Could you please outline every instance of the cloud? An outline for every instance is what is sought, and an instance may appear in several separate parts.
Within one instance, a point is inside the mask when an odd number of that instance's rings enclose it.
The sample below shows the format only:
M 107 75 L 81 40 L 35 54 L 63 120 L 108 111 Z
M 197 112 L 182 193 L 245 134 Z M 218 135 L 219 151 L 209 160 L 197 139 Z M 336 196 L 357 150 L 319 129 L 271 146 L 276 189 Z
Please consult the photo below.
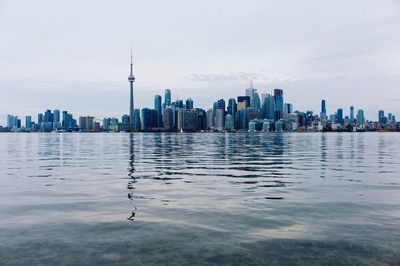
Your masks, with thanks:
M 252 81 L 260 79 L 260 75 L 259 73 L 249 72 L 230 72 L 232 73 L 222 74 L 204 74 L 206 73 L 190 74 L 186 75 L 186 79 L 197 82 L 226 82 L 239 81 L 237 82 L 246 81 Z

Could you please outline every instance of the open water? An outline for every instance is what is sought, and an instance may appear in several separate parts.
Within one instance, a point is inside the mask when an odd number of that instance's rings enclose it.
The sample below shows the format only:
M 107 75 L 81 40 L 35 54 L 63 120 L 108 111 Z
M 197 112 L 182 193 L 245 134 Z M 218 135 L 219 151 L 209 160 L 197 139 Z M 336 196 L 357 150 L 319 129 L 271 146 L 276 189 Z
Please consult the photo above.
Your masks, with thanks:
M 400 265 L 400 133 L 282 133 L 227 134 L 221 133 L 165 134 L 158 133 L 134 134 L 100 134 L 0 134 L 0 265 L 140 265 L 144 264 L 165 265 L 211 265 L 215 264 L 238 265 L 352 265 L 357 264 Z

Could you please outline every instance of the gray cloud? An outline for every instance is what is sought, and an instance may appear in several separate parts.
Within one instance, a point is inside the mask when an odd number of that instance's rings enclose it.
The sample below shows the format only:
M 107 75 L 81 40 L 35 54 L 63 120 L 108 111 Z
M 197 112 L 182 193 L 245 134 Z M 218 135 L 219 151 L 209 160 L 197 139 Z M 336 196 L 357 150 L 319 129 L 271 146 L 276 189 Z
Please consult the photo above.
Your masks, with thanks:
M 197 82 L 197 81 L 202 82 L 225 82 L 240 81 L 238 82 L 247 81 L 251 81 L 258 80 L 260 76 L 258 73 L 240 72 L 236 73 L 222 74 L 190 74 L 185 77 L 188 79 Z

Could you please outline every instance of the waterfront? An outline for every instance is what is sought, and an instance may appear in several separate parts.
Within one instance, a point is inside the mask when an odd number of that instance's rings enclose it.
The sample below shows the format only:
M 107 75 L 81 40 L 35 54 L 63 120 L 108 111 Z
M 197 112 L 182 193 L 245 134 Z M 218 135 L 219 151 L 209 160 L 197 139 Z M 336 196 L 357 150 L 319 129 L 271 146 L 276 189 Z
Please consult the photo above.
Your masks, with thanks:
M 400 262 L 400 179 L 398 175 L 400 167 L 400 135 L 396 133 L 257 133 L 230 134 L 218 133 L 169 134 L 164 133 L 100 134 L 0 134 L 0 165 L 1 175 L 0 198 L 0 264 L 209 264 L 395 264 Z

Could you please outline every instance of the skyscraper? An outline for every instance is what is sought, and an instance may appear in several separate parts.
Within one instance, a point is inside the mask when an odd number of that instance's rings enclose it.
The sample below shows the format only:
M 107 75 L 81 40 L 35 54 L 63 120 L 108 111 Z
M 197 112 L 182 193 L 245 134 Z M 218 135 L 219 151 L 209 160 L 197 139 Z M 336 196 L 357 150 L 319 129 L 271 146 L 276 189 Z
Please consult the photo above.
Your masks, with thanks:
M 378 121 L 380 126 L 384 126 L 386 124 L 384 112 L 383 110 L 379 110 L 378 115 Z
M 53 115 L 51 111 L 52 110 L 46 110 L 44 114 L 44 122 L 47 123 L 53 122 Z
M 344 124 L 343 111 L 342 107 L 341 109 L 340 107 L 337 111 L 336 120 L 336 122 L 342 125 Z
M 213 110 L 211 109 L 210 108 L 207 112 L 207 128 L 210 129 L 214 127 L 214 121 Z
M 254 95 L 254 101 L 253 99 L 254 104 L 253 108 L 260 109 L 261 109 L 261 101 L 258 93 L 256 91 Z
M 193 109 L 193 102 L 192 98 L 190 98 L 186 100 L 186 103 L 185 108 L 188 109 Z
M 60 110 L 56 109 L 55 109 L 53 113 L 53 122 L 58 123 L 60 122 Z
M 154 100 L 154 109 L 157 113 L 157 127 L 162 127 L 162 122 L 163 124 L 162 117 L 162 99 L 160 95 L 155 95 Z
M 25 127 L 28 128 L 32 128 L 32 117 L 30 116 L 26 116 L 26 120 Z
M 140 113 L 140 109 L 134 109 L 133 124 L 133 130 L 137 130 L 135 131 L 141 130 L 141 122 Z
M 62 114 L 62 128 L 65 130 L 67 130 L 69 125 L 69 116 L 67 111 L 63 111 Z M 39 127 L 41 123 L 39 117 L 40 119 L 40 115 L 39 113 L 38 121 Z
M 167 107 L 166 109 L 165 107 L 163 119 L 164 129 L 167 131 L 171 131 L 173 128 L 173 110 L 171 108 Z
M 250 107 L 254 107 L 255 106 L 255 102 L 254 101 L 255 97 L 256 89 L 254 89 L 253 82 L 250 82 L 250 88 L 246 89 L 245 94 L 246 92 L 246 97 L 247 95 L 250 99 L 250 103 L 249 101 Z
M 248 96 L 238 96 L 237 99 L 237 110 L 244 109 L 248 107 L 250 107 L 250 97 Z
M 60 110 L 56 109 L 55 109 L 53 113 L 53 129 L 56 130 L 60 129 L 60 120 L 61 122 L 60 117 L 61 119 L 60 114 Z
M 230 98 L 228 101 L 227 112 L 229 114 L 233 116 L 231 117 L 234 117 L 237 110 L 236 102 L 234 98 Z
M 289 114 L 293 113 L 293 104 L 289 103 L 284 103 L 284 116 L 285 120 L 287 118 Z
M 322 99 L 321 104 L 321 114 L 320 112 L 321 121 L 325 121 L 327 118 L 326 107 L 326 103 L 325 99 Z
M 363 126 L 363 125 L 365 121 L 364 115 L 364 111 L 361 109 L 359 109 L 357 113 L 357 126 L 359 127 Z
M 149 130 L 152 126 L 152 115 L 151 110 L 147 108 L 143 108 L 142 110 L 141 108 L 141 123 L 142 123 L 141 127 L 144 132 L 149 131 Z
M 193 131 L 197 130 L 197 110 L 193 109 L 179 109 L 178 112 L 178 130 L 191 131 Z
M 217 101 L 217 106 L 216 104 L 217 109 L 222 109 L 225 113 L 225 100 L 223 99 L 221 99 Z
M 124 124 L 126 124 L 130 123 L 130 116 L 126 114 L 124 114 L 121 118 L 121 122 Z
M 16 116 L 11 115 L 7 115 L 7 127 L 10 128 L 14 127 L 14 126 L 18 128 L 18 117 Z
M 171 91 L 170 89 L 166 89 L 165 92 L 165 97 L 164 108 L 165 108 L 171 105 Z
M 263 108 L 263 116 L 266 120 L 267 119 L 273 120 L 274 118 L 275 103 L 274 99 L 270 94 L 266 94 L 264 97 Z
M 218 109 L 216 110 L 215 121 L 215 127 L 217 127 L 217 129 L 222 130 L 225 126 L 225 113 L 223 109 Z
M 281 89 L 275 89 L 274 92 L 275 110 L 274 115 L 275 113 L 275 119 L 276 121 L 282 119 L 283 117 L 284 106 L 283 101 L 284 103 L 283 96 L 283 90 Z
M 322 99 L 321 104 L 321 114 L 325 114 L 326 116 L 326 103 L 325 99 Z
M 354 106 L 350 106 L 350 122 L 353 123 L 354 123 Z
M 128 80 L 130 84 L 130 107 L 129 114 L 130 118 L 130 122 L 133 126 L 134 121 L 133 116 L 134 118 L 134 101 L 133 88 L 133 84 L 135 80 L 135 78 L 133 75 L 133 66 L 132 49 L 131 52 L 131 56 L 130 71 L 130 75 L 128 78 Z
M 43 114 L 39 113 L 38 116 L 38 125 L 40 126 L 42 124 L 43 120 Z

